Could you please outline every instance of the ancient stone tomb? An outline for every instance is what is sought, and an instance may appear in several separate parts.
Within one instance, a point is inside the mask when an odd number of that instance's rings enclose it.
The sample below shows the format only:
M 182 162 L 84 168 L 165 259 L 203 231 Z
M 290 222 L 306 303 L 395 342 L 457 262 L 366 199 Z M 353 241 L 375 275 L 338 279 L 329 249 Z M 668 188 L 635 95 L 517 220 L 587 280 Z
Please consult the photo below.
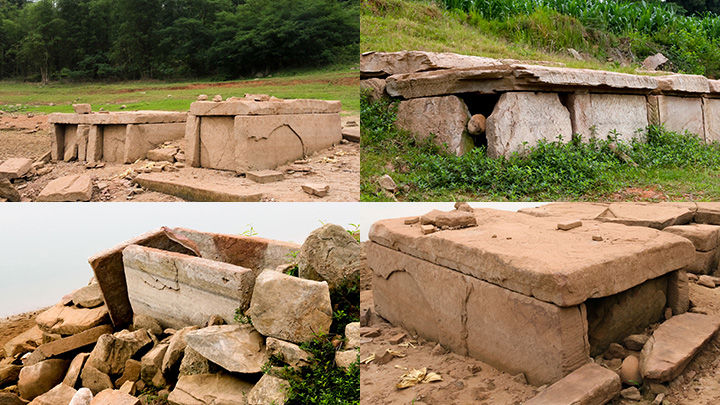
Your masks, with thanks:
M 185 131 L 186 112 L 149 111 L 128 111 L 121 112 L 56 113 L 50 114 L 48 120 L 54 127 L 54 135 L 51 153 L 53 160 L 100 162 L 129 163 L 145 158 L 147 152 L 166 142 L 182 139 Z
M 520 62 L 444 53 L 403 51 L 399 52 L 369 52 L 361 56 L 361 86 L 370 90 L 375 98 L 384 95 L 399 99 L 397 125 L 421 139 L 434 135 L 436 143 L 447 145 L 449 152 L 461 155 L 476 146 L 487 145 L 487 154 L 493 157 L 509 155 L 543 139 L 554 141 L 560 136 L 566 143 L 577 133 L 585 139 L 615 137 L 620 140 L 644 139 L 644 130 L 650 124 L 663 124 L 668 130 L 693 133 L 709 143 L 720 140 L 720 82 L 702 76 L 675 74 L 660 76 L 639 75 L 584 69 L 524 64 Z
M 619 221 L 593 219 L 576 221 L 578 215 L 540 216 L 485 209 L 444 213 L 436 211 L 420 218 L 403 218 L 383 220 L 374 224 L 369 232 L 368 261 L 372 269 L 375 309 L 383 318 L 461 354 L 475 357 L 512 374 L 523 372 L 531 384 L 540 385 L 555 382 L 587 363 L 610 345 L 662 319 L 667 307 L 676 315 L 687 311 L 689 303 L 686 267 L 694 260 L 696 249 L 691 241 L 676 234 L 642 226 L 628 226 Z M 676 216 L 670 225 L 688 223 L 694 214 L 688 207 L 674 207 L 689 214 Z M 606 207 L 596 207 L 603 213 Z
M 230 98 L 222 102 L 206 101 L 195 101 L 191 106 L 186 129 L 186 155 L 189 163 L 193 166 L 241 172 L 252 170 L 272 169 L 280 165 L 306 156 L 339 143 L 343 137 L 339 113 L 342 106 L 339 101 L 312 100 L 306 99 L 284 100 L 266 96 L 247 96 L 243 98 Z
M 140 236 L 93 257 L 89 260 L 102 291 L 110 318 L 115 326 L 122 326 L 130 323 L 134 314 L 143 314 L 158 319 L 163 326 L 175 328 L 204 323 L 211 315 L 219 315 L 226 321 L 232 321 L 238 308 L 246 310 L 249 306 L 256 277 L 263 269 L 272 269 L 288 262 L 290 253 L 299 250 L 300 245 L 260 238 L 207 233 L 178 228 L 174 229 L 163 228 Z

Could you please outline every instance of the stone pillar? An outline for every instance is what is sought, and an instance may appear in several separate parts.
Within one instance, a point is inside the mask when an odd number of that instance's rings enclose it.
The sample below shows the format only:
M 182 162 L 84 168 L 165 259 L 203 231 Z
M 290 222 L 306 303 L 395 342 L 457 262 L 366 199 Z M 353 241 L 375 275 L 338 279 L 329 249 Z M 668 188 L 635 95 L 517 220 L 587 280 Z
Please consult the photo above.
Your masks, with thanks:
M 201 167 L 200 150 L 200 123 L 201 119 L 194 114 L 188 113 L 187 117 L 185 133 L 186 149 L 186 162 L 193 167 Z
M 53 136 L 52 141 L 51 156 L 52 160 L 57 161 L 62 160 L 64 156 L 64 140 L 65 126 L 61 124 L 53 124 L 54 138 Z
M 102 132 L 102 128 L 97 125 L 91 125 L 88 132 L 88 139 L 86 157 L 88 162 L 97 162 L 102 160 L 103 145 Z

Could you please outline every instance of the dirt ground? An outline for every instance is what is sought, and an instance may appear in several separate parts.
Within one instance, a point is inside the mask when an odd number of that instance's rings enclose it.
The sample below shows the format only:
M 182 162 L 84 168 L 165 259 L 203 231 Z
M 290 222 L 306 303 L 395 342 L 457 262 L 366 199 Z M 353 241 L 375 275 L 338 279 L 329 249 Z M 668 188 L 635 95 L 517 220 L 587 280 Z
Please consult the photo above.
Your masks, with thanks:
M 181 178 L 194 185 L 215 184 L 246 193 L 263 193 L 263 201 L 359 201 L 360 148 L 358 143 L 344 141 L 334 147 L 311 155 L 299 164 L 294 163 L 282 166 L 276 170 L 286 173 L 285 180 L 273 183 L 259 184 L 233 172 L 187 167 L 163 176 Z M 89 168 L 83 162 L 53 162 L 47 165 L 52 171 L 31 177 L 28 181 L 20 180 L 14 182 L 24 201 L 33 201 L 49 182 L 62 176 L 85 173 L 92 177 L 95 186 L 92 201 L 124 201 L 161 202 L 184 201 L 177 197 L 143 189 L 133 184 L 130 176 L 125 176 L 129 169 L 138 172 L 153 162 L 143 160 L 128 165 L 108 163 L 99 168 Z M 21 114 L 6 114 L 0 115 L 0 161 L 13 157 L 39 158 L 51 149 L 51 128 L 45 115 Z M 322 198 L 309 195 L 302 190 L 301 186 L 307 183 L 324 183 L 330 186 L 329 194 Z M 359 124 L 359 116 L 343 116 L 343 124 L 353 121 Z
M 373 313 L 369 326 L 379 330 L 379 336 L 372 338 L 362 337 L 361 361 L 374 354 L 378 358 L 389 348 L 405 355 L 405 357 L 395 357 L 386 364 L 378 365 L 375 361 L 361 365 L 361 404 L 461 404 L 512 405 L 521 404 L 545 387 L 533 387 L 522 382 L 519 378 L 500 371 L 478 360 L 447 352 L 441 346 L 414 336 L 409 332 L 388 323 Z M 720 403 L 720 336 L 716 335 L 700 352 L 677 379 L 669 384 L 663 405 L 707 405 Z M 690 296 L 694 311 L 720 316 L 720 288 L 710 289 L 690 282 Z M 394 386 L 408 370 L 424 368 L 440 375 L 443 381 L 426 383 L 400 390 Z M 645 392 L 642 402 L 618 399 L 611 403 L 615 405 L 650 405 L 656 395 Z M 362 291 L 361 296 L 361 311 L 372 307 L 372 291 Z M 408 336 L 395 344 L 398 336 L 403 334 Z

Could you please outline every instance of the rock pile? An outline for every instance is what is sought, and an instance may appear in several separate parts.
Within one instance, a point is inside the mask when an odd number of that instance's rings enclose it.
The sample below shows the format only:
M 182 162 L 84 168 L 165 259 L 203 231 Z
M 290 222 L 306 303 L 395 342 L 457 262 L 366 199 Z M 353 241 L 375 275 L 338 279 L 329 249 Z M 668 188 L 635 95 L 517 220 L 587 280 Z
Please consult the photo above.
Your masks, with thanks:
M 300 249 L 304 259 L 318 270 L 331 264 L 332 272 L 315 271 L 313 280 L 282 273 L 286 269 L 297 271 L 297 264 L 274 265 L 290 258 L 282 243 L 256 238 L 233 237 L 178 229 L 149 233 L 93 258 L 97 280 L 64 297 L 62 301 L 38 315 L 35 326 L 5 344 L 0 362 L 0 403 L 44 405 L 148 405 L 156 395 L 175 405 L 221 404 L 284 404 L 288 395 L 288 383 L 274 374 L 269 364 L 270 357 L 293 368 L 307 366 L 312 355 L 299 347 L 319 334 L 328 334 L 334 320 L 329 283 L 358 282 L 355 260 L 361 248 L 355 238 L 352 245 L 344 237 L 348 232 L 334 233 L 337 225 L 327 225 L 312 234 L 331 235 L 319 245 L 313 235 Z M 344 336 L 337 336 L 336 367 L 349 367 L 359 356 L 359 323 L 346 325 Z M 128 277 L 124 302 L 131 302 L 132 323 L 122 324 L 127 312 L 118 293 L 103 295 L 111 287 L 117 290 L 117 280 L 108 274 L 111 269 Z M 142 282 L 134 283 L 135 279 L 155 282 L 156 294 L 139 292 Z M 178 305 L 186 308 L 171 310 L 163 305 L 164 300 L 191 299 Z M 230 312 L 223 308 L 225 300 L 232 305 Z M 181 298 L 160 294 L 164 290 Z M 175 268 L 176 274 L 168 275 L 169 268 Z M 210 306 L 220 312 L 211 313 Z

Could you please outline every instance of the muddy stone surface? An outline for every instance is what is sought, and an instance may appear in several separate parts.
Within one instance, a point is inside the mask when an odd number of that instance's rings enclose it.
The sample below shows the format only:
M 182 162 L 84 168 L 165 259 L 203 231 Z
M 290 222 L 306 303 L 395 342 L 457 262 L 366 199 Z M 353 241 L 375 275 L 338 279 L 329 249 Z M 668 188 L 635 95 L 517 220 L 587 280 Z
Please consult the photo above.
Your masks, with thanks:
M 281 166 L 275 169 L 285 173 L 285 180 L 273 183 L 258 184 L 232 172 L 189 167 L 185 167 L 171 173 L 200 186 L 210 183 L 214 183 L 247 189 L 248 193 L 263 193 L 263 201 L 359 201 L 360 144 L 343 141 L 343 143 L 309 156 L 300 164 L 293 163 Z M 92 201 L 120 201 L 165 202 L 184 201 L 178 197 L 143 189 L 134 185 L 130 179 L 122 175 L 130 169 L 138 172 L 153 162 L 141 160 L 129 165 L 104 162 L 104 167 L 88 169 L 83 162 L 52 162 L 45 166 L 53 170 L 40 176 L 34 176 L 27 181 L 21 180 L 15 182 L 15 186 L 25 201 L 35 200 L 44 187 L 54 179 L 73 174 L 89 174 L 93 179 L 94 190 Z M 0 114 L 0 161 L 12 157 L 23 157 L 37 159 L 50 150 L 51 142 L 51 128 L 45 115 L 11 114 Z M 307 183 L 324 183 L 330 186 L 329 195 L 323 198 L 309 195 L 302 190 L 302 185 Z M 360 122 L 358 116 L 347 116 L 342 119 L 344 125 L 348 121 Z M 183 146 L 182 140 L 177 146 Z

